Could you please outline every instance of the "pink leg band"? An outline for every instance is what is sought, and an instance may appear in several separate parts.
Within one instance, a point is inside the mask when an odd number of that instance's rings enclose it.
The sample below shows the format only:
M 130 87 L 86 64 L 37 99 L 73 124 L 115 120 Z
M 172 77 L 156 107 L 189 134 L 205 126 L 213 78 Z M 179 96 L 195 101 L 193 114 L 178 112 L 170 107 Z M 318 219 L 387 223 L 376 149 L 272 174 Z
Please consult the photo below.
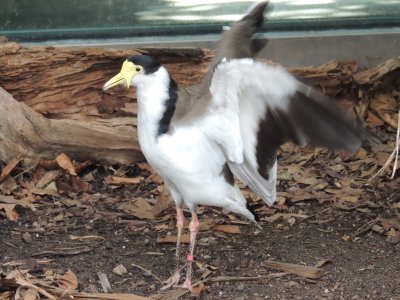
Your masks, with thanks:
M 187 256 L 187 261 L 192 261 L 190 262 L 194 261 L 194 256 L 189 254 Z

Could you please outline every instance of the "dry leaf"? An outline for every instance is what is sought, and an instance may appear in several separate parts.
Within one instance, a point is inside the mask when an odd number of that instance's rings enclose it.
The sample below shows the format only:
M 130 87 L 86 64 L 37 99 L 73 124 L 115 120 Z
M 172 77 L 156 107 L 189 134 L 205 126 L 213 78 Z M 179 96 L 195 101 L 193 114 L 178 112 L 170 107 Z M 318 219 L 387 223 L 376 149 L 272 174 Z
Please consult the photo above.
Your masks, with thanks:
M 371 112 L 368 112 L 367 119 L 366 118 L 367 124 L 371 127 L 376 127 L 384 125 L 384 123 L 381 119 Z
M 69 290 L 76 290 L 78 287 L 78 280 L 76 275 L 70 270 L 67 271 L 67 272 L 58 279 L 58 286 L 61 288 Z
M 137 163 L 136 166 L 140 168 L 140 169 L 150 173 L 154 173 L 154 170 L 148 163 L 144 162 L 139 162 L 141 163 Z
M 36 290 L 32 288 L 28 288 L 26 289 L 21 286 L 17 289 L 15 300 L 16 299 L 18 299 L 18 296 L 21 297 L 23 293 L 23 300 L 32 300 L 41 299 L 39 294 Z
M 315 265 L 316 268 L 319 268 L 327 264 L 333 262 L 329 259 L 322 259 L 318 261 Z
M 0 204 L 3 203 L 8 204 L 19 205 L 25 208 L 29 208 L 33 210 L 36 210 L 36 207 L 37 205 L 30 202 L 27 198 L 21 199 L 15 199 L 14 197 L 10 196 L 6 196 L 0 195 Z
M 313 176 L 305 176 L 304 174 L 300 175 L 301 174 L 296 174 L 292 177 L 294 177 L 295 182 L 307 185 L 315 185 L 319 183 L 319 179 L 318 179 Z
M 288 168 L 288 172 L 293 175 L 296 174 L 300 173 L 302 168 L 297 164 L 290 164 Z
M 118 206 L 118 209 L 122 210 L 139 218 L 144 219 L 154 219 L 155 216 L 153 206 L 145 199 L 140 197 L 135 199 L 135 201 L 131 202 L 127 202 L 123 203 Z
M 380 94 L 375 97 L 375 98 L 371 103 L 371 107 L 379 116 L 382 119 L 390 126 L 397 129 L 397 122 L 398 112 L 397 103 L 392 94 Z
M 379 113 L 386 112 L 397 112 L 397 103 L 392 94 L 377 94 L 371 103 L 371 108 Z
M 385 231 L 383 227 L 376 224 L 372 226 L 371 230 L 378 233 L 383 234 Z
M 61 176 L 61 171 L 59 170 L 52 170 L 47 172 L 40 178 L 41 179 L 37 182 L 36 186 L 38 189 L 42 189 L 52 181 L 56 179 L 60 176 Z
M 312 186 L 312 189 L 315 190 L 321 190 L 325 189 L 328 185 L 328 183 L 324 181 L 322 181 L 317 184 Z
M 199 296 L 205 287 L 205 285 L 202 281 L 200 284 L 193 288 L 193 294 Z
M 4 181 L 4 180 L 10 173 L 18 164 L 22 159 L 22 157 L 23 156 L 19 155 L 17 157 L 8 162 L 8 163 L 3 169 L 0 176 L 0 183 Z
M 395 234 L 389 234 L 388 237 L 388 241 L 394 244 L 396 244 L 400 243 L 400 231 L 396 231 L 396 232 L 393 233 Z
M 154 209 L 155 215 L 158 215 L 165 210 L 171 206 L 173 202 L 171 200 L 170 195 L 168 189 L 168 188 L 165 183 L 162 188 L 162 190 L 158 199 L 154 206 Z
M 164 182 L 164 181 L 158 174 L 154 173 L 153 173 L 146 179 L 146 182 L 153 182 L 158 185 L 162 185 Z
M 396 217 L 398 218 L 392 218 L 385 221 L 389 224 L 389 225 L 394 227 L 398 229 L 399 231 L 400 229 L 400 217 Z
M 70 175 L 76 176 L 77 174 L 75 170 L 71 160 L 66 154 L 62 153 L 56 157 L 56 160 L 59 166 L 64 169 L 67 170 Z
M 259 215 L 263 216 L 266 215 L 274 215 L 272 214 L 276 213 L 277 209 L 269 207 L 264 205 L 259 208 L 258 208 L 255 210 L 258 216 Z
M 232 234 L 237 234 L 241 233 L 240 227 L 236 225 L 216 225 L 214 228 L 215 231 L 227 233 Z
M 9 195 L 15 191 L 19 186 L 14 178 L 8 175 L 0 185 L 0 192 L 4 195 Z
M 7 217 L 8 220 L 13 221 L 17 221 L 19 219 L 19 215 L 15 210 L 14 212 L 15 204 L 6 204 L 0 203 L 0 209 L 4 209 L 6 213 Z
M 356 203 L 358 201 L 359 197 L 360 196 L 344 195 L 339 197 L 341 198 L 340 199 L 343 201 L 349 202 L 352 203 Z
M 117 265 L 113 270 L 113 274 L 114 273 L 118 275 L 121 276 L 127 273 L 128 272 L 126 268 L 123 264 L 121 264 Z
M 377 163 L 378 161 L 379 166 L 384 166 L 388 160 L 390 156 L 390 154 L 385 152 L 380 152 L 378 153 L 377 153 L 376 157 Z
M 42 288 L 39 286 L 34 284 L 27 279 L 23 278 L 24 274 L 22 274 L 20 270 L 16 270 L 18 273 L 12 276 L 16 276 L 12 279 L 15 279 L 15 283 L 18 285 L 23 286 L 27 288 L 32 288 L 37 291 L 48 299 L 54 300 L 58 299 L 57 298 L 49 293 L 43 288 Z M 47 282 L 42 282 L 46 285 Z M 7 276 L 8 277 L 10 274 Z
M 286 219 L 293 217 L 297 218 L 296 217 L 304 219 L 309 217 L 308 215 L 295 213 L 275 213 L 275 214 L 269 217 L 264 217 L 261 219 L 271 223 L 282 217 Z
M 377 166 L 376 165 L 372 166 L 369 170 L 363 171 L 361 173 L 361 177 L 365 178 L 369 178 L 370 177 L 376 173 Z
M 356 159 L 357 158 L 362 160 L 367 158 L 367 152 L 364 148 L 360 148 L 357 153 L 356 155 Z
M 158 224 L 152 227 L 152 229 L 154 229 L 156 231 L 162 231 L 167 229 L 170 227 L 166 224 Z
M 75 175 L 72 179 L 73 186 L 77 191 L 84 192 L 88 193 L 92 191 L 92 185 L 89 183 L 80 179 L 80 177 L 76 176 Z
M 317 267 L 307 266 L 288 263 L 283 263 L 270 260 L 266 261 L 262 265 L 266 267 L 271 268 L 282 271 L 291 273 L 299 276 L 307 278 L 316 279 L 320 278 L 324 275 L 324 271 L 321 269 Z
M 312 200 L 316 199 L 316 196 L 310 193 L 308 193 L 303 190 L 304 191 L 303 193 L 297 192 L 293 195 L 290 195 L 290 201 L 293 202 L 297 202 L 307 200 Z
M 59 195 L 56 190 L 50 189 L 42 189 L 34 188 L 30 190 L 31 193 L 37 195 L 48 195 L 56 197 L 60 196 Z

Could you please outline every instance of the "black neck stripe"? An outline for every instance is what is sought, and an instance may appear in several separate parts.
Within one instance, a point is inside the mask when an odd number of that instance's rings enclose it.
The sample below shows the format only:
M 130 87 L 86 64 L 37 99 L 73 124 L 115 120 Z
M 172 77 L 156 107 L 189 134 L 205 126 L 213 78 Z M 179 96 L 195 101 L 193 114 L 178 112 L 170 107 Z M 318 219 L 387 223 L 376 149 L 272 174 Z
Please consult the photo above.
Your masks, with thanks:
M 178 96 L 177 91 L 178 90 L 176 82 L 170 77 L 170 81 L 168 91 L 168 98 L 165 102 L 165 110 L 162 117 L 159 122 L 158 135 L 159 136 L 168 132 L 172 117 L 174 113 L 176 108 L 176 104 Z

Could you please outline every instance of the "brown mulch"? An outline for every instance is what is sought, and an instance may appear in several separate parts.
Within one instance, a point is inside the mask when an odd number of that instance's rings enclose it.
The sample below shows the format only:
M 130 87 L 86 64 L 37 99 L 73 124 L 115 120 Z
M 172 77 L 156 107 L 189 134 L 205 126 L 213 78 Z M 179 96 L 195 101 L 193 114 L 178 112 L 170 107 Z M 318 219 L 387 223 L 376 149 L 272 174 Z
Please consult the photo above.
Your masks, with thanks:
M 391 179 L 393 163 L 383 168 L 396 147 L 396 136 L 400 91 L 398 69 L 393 62 L 373 70 L 343 83 L 347 92 L 337 91 L 343 108 L 364 124 L 380 142 L 364 146 L 355 154 L 342 153 L 336 154 L 322 149 L 309 147 L 302 149 L 285 144 L 279 152 L 278 201 L 274 206 L 268 207 L 242 185 L 243 192 L 260 218 L 263 229 L 259 229 L 238 216 L 219 209 L 199 207 L 201 226 L 195 263 L 195 285 L 201 299 L 400 299 L 400 206 L 398 170 Z M 0 186 L 0 299 L 74 298 L 79 299 L 190 299 L 186 291 L 176 289 L 160 292 L 161 281 L 167 278 L 174 268 L 175 228 L 174 209 L 164 188 L 162 179 L 144 162 L 129 166 L 103 165 L 88 161 L 74 161 L 64 153 L 51 160 L 31 162 L 19 156 L 1 165 Z M 183 235 L 183 243 L 189 238 Z

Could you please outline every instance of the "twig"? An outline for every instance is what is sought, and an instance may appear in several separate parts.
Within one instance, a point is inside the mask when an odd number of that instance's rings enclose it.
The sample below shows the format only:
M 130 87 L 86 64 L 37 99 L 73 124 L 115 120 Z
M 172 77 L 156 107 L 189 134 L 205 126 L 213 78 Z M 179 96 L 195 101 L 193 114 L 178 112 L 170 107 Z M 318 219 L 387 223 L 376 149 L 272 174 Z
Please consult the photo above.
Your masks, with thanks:
M 147 274 L 151 276 L 157 280 L 158 282 L 162 282 L 162 280 L 157 276 L 149 270 L 139 265 L 133 264 L 134 263 L 130 264 L 134 267 L 138 268 Z
M 226 282 L 233 281 L 231 282 L 244 281 L 251 281 L 267 279 L 271 279 L 288 275 L 291 273 L 281 272 L 280 273 L 276 273 L 260 276 L 249 277 L 245 277 L 225 276 L 213 277 L 198 281 L 194 282 L 192 286 L 194 288 L 204 283 L 211 282 Z M 153 298 L 159 300 L 166 300 L 177 299 L 185 295 L 190 292 L 188 289 L 176 289 L 171 291 L 166 294 L 158 294 L 152 297 Z
M 396 138 L 396 149 L 395 147 L 396 152 L 394 164 L 392 173 L 391 178 L 392 180 L 394 177 L 395 173 L 397 169 L 397 162 L 399 154 L 399 147 L 400 129 L 400 110 L 399 108 L 398 117 L 398 124 Z
M 306 217 L 297 221 L 297 225 L 298 224 L 311 218 L 313 218 L 332 210 L 333 209 L 329 207 L 311 215 L 309 215 Z
M 32 170 L 38 165 L 39 161 L 38 159 L 37 161 L 36 161 L 31 165 L 33 166 L 31 166 L 25 170 L 14 176 L 13 179 L 15 179 L 20 176 Z
M 398 124 L 396 136 L 396 143 L 395 148 L 391 154 L 386 162 L 378 172 L 369 179 L 367 180 L 370 181 L 380 174 L 389 166 L 393 159 L 394 159 L 394 164 L 392 173 L 391 178 L 392 179 L 394 178 L 397 168 L 397 163 L 399 155 L 400 137 L 400 111 L 399 109 L 398 118 Z
M 31 288 L 35 290 L 49 299 L 54 300 L 56 300 L 56 297 L 55 297 L 47 292 L 47 291 L 35 285 L 22 277 L 22 275 L 18 275 L 20 276 L 15 277 L 15 280 L 18 285 Z
M 395 148 L 386 162 L 377 173 L 367 180 L 370 181 L 372 180 L 383 172 L 391 162 L 393 159 L 395 155 L 396 151 L 396 150 Z
M 381 218 L 379 217 L 369 222 L 361 227 L 352 235 L 351 235 L 350 239 L 354 239 L 354 238 L 365 234 L 372 229 L 372 228 L 376 223 L 380 221 Z
M 90 235 L 84 236 L 79 236 L 69 235 L 69 238 L 72 240 L 76 240 L 93 239 L 98 239 L 105 240 L 105 238 L 101 236 Z
M 19 247 L 11 243 L 4 241 L 3 242 L 4 244 L 14 248 L 17 248 L 18 250 Z
M 279 273 L 275 273 L 266 275 L 249 277 L 224 276 L 214 277 L 209 278 L 202 281 L 196 282 L 196 286 L 201 283 L 214 282 L 227 282 L 248 281 L 252 281 L 259 280 L 276 278 L 284 276 L 291 274 L 287 272 L 281 272 Z
M 324 270 L 320 268 L 309 266 L 295 264 L 278 262 L 276 261 L 268 260 L 264 262 L 263 261 L 262 266 L 269 268 L 286 272 L 299 276 L 312 279 L 318 279 L 324 276 L 325 274 Z
M 112 292 L 112 289 L 109 281 L 106 274 L 102 272 L 98 272 L 97 274 L 104 293 L 108 293 Z
M 78 248 L 72 248 L 61 249 L 58 251 L 47 250 L 37 253 L 31 254 L 32 257 L 47 255 L 47 256 L 50 255 L 65 256 L 81 254 L 81 253 L 85 253 L 93 251 L 93 248 L 85 247 L 80 249 Z

